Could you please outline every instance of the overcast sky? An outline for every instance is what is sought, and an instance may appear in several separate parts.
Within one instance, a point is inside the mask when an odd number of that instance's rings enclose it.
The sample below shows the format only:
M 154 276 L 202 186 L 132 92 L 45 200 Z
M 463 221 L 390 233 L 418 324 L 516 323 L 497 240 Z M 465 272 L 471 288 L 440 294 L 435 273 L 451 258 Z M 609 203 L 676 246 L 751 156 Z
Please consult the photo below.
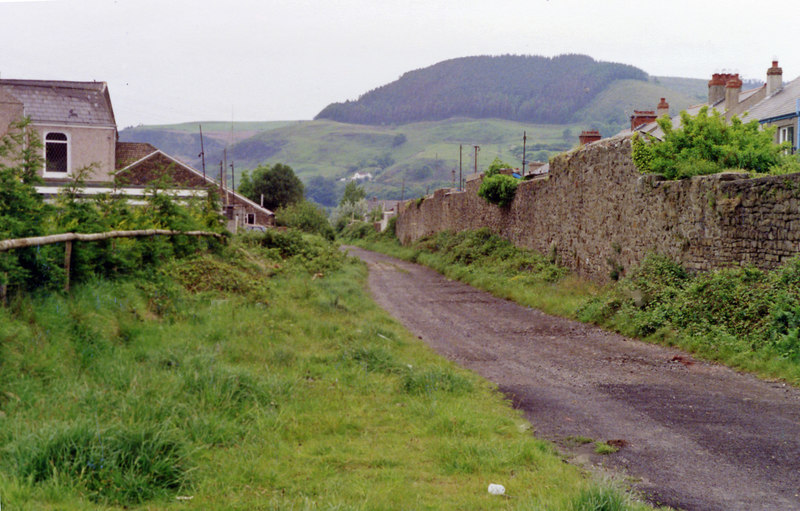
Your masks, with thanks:
M 608 0 L 327 0 L 191 0 L 90 0 L 0 1 L 0 77 L 9 78 L 107 81 L 119 127 L 203 120 L 285 120 L 310 119 L 330 102 L 356 99 L 360 94 L 398 78 L 402 73 L 452 58 L 475 55 L 524 54 L 552 56 L 565 53 L 583 53 L 596 59 L 632 64 L 651 74 L 703 78 L 723 69 L 741 73 L 744 78 L 763 78 L 772 58 L 778 58 L 786 81 L 800 75 L 800 55 L 795 46 L 800 9 L 794 0 L 774 0 L 770 2 L 681 0 L 663 2 Z

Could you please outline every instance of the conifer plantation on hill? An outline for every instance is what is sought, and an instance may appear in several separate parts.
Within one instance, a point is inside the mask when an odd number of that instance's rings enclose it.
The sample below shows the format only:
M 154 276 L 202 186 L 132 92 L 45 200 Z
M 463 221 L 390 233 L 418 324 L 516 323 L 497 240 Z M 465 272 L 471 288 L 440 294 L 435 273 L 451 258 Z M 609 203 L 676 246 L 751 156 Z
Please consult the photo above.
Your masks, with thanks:
M 647 81 L 647 73 L 631 65 L 596 61 L 586 55 L 563 55 L 555 57 L 505 55 L 465 57 L 444 61 L 429 67 L 404 73 L 398 80 L 363 94 L 358 100 L 328 105 L 314 118 L 361 124 L 399 124 L 456 117 L 495 118 L 536 123 L 574 123 L 575 112 L 586 106 L 613 81 L 627 79 Z

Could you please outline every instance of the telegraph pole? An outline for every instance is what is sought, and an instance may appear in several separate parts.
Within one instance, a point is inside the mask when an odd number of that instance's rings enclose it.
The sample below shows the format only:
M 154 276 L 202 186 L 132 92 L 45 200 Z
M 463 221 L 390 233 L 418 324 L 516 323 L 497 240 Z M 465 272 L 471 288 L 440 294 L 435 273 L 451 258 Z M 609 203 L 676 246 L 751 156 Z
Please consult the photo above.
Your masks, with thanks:
M 474 145 L 474 171 L 476 175 L 477 173 L 477 161 L 478 153 L 480 149 L 480 145 Z
M 204 146 L 202 129 L 202 125 L 199 125 L 200 134 L 201 148 L 201 152 L 199 156 L 201 157 L 203 174 L 204 180 L 205 185 L 206 175 L 205 159 Z
M 524 131 L 523 134 L 523 148 L 522 169 L 522 175 L 525 176 L 526 170 L 525 164 L 526 162 L 526 131 Z
M 232 174 L 232 191 L 235 192 L 235 173 L 234 162 L 232 161 L 230 165 L 231 170 Z

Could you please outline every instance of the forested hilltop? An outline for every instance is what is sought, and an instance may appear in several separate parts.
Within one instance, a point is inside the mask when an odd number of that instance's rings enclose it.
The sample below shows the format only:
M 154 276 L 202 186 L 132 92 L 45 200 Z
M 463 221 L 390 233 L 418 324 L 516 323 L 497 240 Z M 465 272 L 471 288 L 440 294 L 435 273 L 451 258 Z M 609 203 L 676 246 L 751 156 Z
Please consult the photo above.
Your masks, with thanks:
M 357 100 L 328 105 L 315 118 L 349 123 L 366 124 L 400 124 L 420 121 L 439 120 L 453 117 L 494 118 L 537 123 L 575 123 L 576 112 L 589 105 L 595 97 L 616 80 L 648 81 L 647 73 L 631 65 L 596 61 L 586 55 L 564 55 L 553 57 L 507 55 L 465 57 L 441 62 L 429 67 L 408 72 L 395 81 L 366 93 Z

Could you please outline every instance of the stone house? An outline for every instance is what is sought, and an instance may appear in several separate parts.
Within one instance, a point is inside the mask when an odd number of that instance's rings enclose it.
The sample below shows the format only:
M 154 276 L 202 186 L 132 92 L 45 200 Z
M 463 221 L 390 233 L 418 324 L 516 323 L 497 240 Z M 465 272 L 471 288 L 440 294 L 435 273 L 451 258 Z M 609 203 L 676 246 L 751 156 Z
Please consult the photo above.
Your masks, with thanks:
M 104 193 L 111 193 L 129 196 L 132 201 L 141 200 L 156 178 L 168 177 L 170 193 L 179 197 L 204 197 L 209 187 L 218 188 L 224 205 L 224 212 L 229 219 L 229 228 L 233 230 L 244 224 L 270 226 L 274 224 L 274 213 L 222 186 L 201 172 L 148 144 L 118 142 L 117 126 L 106 82 L 88 82 L 0 79 L 0 136 L 6 135 L 15 121 L 27 118 L 42 143 L 42 185 L 36 189 L 47 198 L 56 195 L 62 186 L 72 180 L 80 170 L 85 172 L 85 185 L 81 195 L 88 196 Z

